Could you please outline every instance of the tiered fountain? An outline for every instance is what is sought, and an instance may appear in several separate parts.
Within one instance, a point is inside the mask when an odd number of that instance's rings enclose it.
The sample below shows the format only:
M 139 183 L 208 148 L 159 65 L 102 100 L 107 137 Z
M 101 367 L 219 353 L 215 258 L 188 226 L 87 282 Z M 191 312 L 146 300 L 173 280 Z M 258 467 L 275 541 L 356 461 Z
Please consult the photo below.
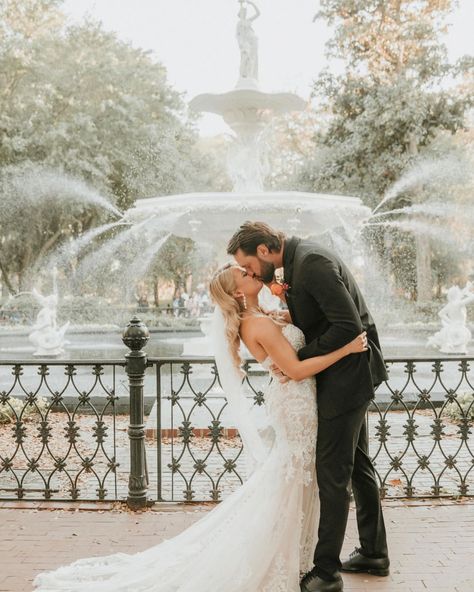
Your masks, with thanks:
M 234 137 L 229 157 L 229 175 L 233 182 L 233 192 L 192 193 L 136 200 L 136 205 L 122 215 L 106 200 L 72 182 L 60 183 L 51 175 L 44 178 L 42 194 L 48 195 L 50 184 L 54 185 L 52 193 L 74 199 L 80 194 L 84 203 L 109 208 L 117 220 L 92 229 L 55 252 L 50 260 L 44 263 L 45 269 L 56 264 L 65 274 L 71 257 L 79 261 L 74 273 L 74 282 L 101 280 L 101 269 L 120 269 L 115 288 L 127 301 L 127 291 L 144 277 L 171 235 L 193 239 L 199 245 L 211 245 L 215 256 L 224 254 L 227 241 L 242 222 L 249 219 L 262 220 L 279 229 L 305 237 L 315 238 L 338 251 L 352 267 L 358 279 L 365 279 L 364 291 L 370 298 L 373 308 L 393 309 L 393 298 L 386 272 L 379 272 L 373 260 L 368 263 L 364 258 L 360 232 L 365 223 L 376 229 L 396 228 L 422 236 L 432 236 L 438 241 L 463 240 L 460 231 L 453 237 L 446 232 L 442 221 L 459 213 L 444 203 L 416 204 L 396 209 L 385 208 L 402 193 L 441 174 L 453 183 L 459 182 L 460 166 L 446 159 L 424 167 L 419 163 L 394 184 L 373 213 L 355 197 L 300 192 L 264 191 L 265 176 L 263 130 L 273 116 L 306 109 L 305 100 L 293 94 L 265 92 L 259 87 L 258 42 L 253 26 L 260 13 L 255 4 L 247 0 L 239 0 L 237 39 L 240 51 L 240 69 L 234 89 L 220 94 L 201 94 L 190 102 L 191 109 L 219 114 L 229 126 Z M 405 325 L 402 335 L 396 335 L 385 343 L 394 351 L 425 348 L 426 336 L 408 341 Z M 84 256 L 79 253 L 103 235 L 107 236 L 112 234 Z M 27 194 L 36 197 L 37 179 L 33 177 L 26 185 L 31 187 Z M 472 219 L 473 209 L 463 208 L 463 221 Z M 196 350 L 187 347 L 184 354 L 191 354 Z M 201 345 L 199 353 L 210 353 Z M 21 189 L 25 187 L 25 178 L 21 179 Z M 118 336 L 116 347 L 122 347 Z M 427 331 L 424 326 L 416 330 Z M 473 241 L 464 240 L 465 245 Z
M 253 21 L 261 14 L 255 4 L 246 0 L 240 0 L 240 9 L 238 14 L 237 37 L 240 50 L 240 73 L 234 90 L 220 94 L 201 94 L 190 102 L 191 109 L 219 114 L 234 132 L 234 141 L 230 153 L 228 170 L 233 183 L 233 193 L 193 193 L 138 200 L 134 208 L 126 213 L 126 219 L 135 223 L 153 219 L 163 231 L 224 247 L 227 241 L 239 224 L 248 219 L 261 219 L 277 227 L 283 227 L 302 236 L 314 236 L 337 230 L 350 238 L 360 227 L 360 222 L 371 214 L 369 209 L 362 205 L 358 198 L 343 196 L 296 192 L 264 192 L 265 168 L 262 163 L 261 133 L 272 116 L 305 109 L 306 102 L 296 95 L 288 93 L 268 93 L 260 90 L 258 76 L 258 40 L 253 28 Z

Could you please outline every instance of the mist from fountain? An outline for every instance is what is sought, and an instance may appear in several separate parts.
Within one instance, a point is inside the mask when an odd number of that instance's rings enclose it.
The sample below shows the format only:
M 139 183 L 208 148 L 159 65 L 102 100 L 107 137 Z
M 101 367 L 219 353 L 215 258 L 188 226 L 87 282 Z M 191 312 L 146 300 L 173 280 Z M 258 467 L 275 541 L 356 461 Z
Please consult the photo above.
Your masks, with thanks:
M 12 190 L 3 197 L 9 202 L 9 206 L 24 211 L 25 208 L 51 201 L 61 204 L 74 203 L 92 206 L 108 211 L 118 218 L 122 218 L 122 212 L 103 196 L 84 182 L 66 174 L 45 168 L 32 170 L 20 171 L 12 167 L 4 171 L 5 177 L 9 177 Z
M 460 247 L 464 242 L 461 237 L 446 232 L 446 227 L 442 225 L 438 226 L 433 225 L 431 222 L 425 222 L 414 219 L 408 219 L 404 220 L 399 220 L 371 223 L 369 227 L 394 228 L 415 235 L 422 235 L 430 237 L 439 243 Z
M 148 218 L 136 225 L 121 223 L 126 229 L 94 249 L 80 260 L 74 275 L 74 283 L 80 285 L 87 279 L 95 279 L 100 280 L 100 275 L 99 271 L 103 268 L 110 265 L 119 254 L 119 249 L 123 250 L 125 245 L 127 245 L 127 251 L 124 251 L 120 254 L 130 253 L 133 247 L 133 242 L 137 243 L 137 239 L 145 227 L 151 223 L 152 219 Z M 137 256 L 141 247 L 141 243 L 136 245 L 135 253 Z
M 48 258 L 45 263 L 45 267 L 56 266 L 63 268 L 72 258 L 78 258 L 82 251 L 92 243 L 98 237 L 117 227 L 126 225 L 120 219 L 119 221 L 101 225 L 90 230 L 69 242 L 67 242 L 54 251 Z
M 135 289 L 135 285 L 146 273 L 171 235 L 165 228 L 167 223 L 172 224 L 176 217 L 175 214 L 164 214 L 161 218 L 154 213 L 143 220 L 132 224 L 123 220 L 118 223 L 111 224 L 107 230 L 103 225 L 102 232 L 123 226 L 124 230 L 95 248 L 81 259 L 74 273 L 73 284 L 78 287 L 86 283 L 90 286 L 99 287 L 107 276 L 103 276 L 102 271 L 120 270 L 120 274 L 116 274 L 114 281 L 114 288 L 120 290 L 124 295 L 124 300 L 129 301 Z M 92 241 L 83 244 L 79 239 L 81 249 L 85 247 Z
M 451 155 L 441 158 L 415 161 L 412 166 L 404 172 L 400 178 L 390 187 L 378 205 L 374 209 L 373 214 L 375 214 L 385 205 L 407 191 L 413 190 L 422 185 L 447 184 L 456 184 L 472 176 L 472 172 L 466 162 L 460 159 L 458 155 Z
M 139 259 L 134 266 L 133 273 L 133 277 L 129 277 L 127 282 L 129 285 L 133 285 L 133 281 L 146 275 L 150 267 L 154 262 L 157 255 L 170 237 L 172 233 L 166 233 L 164 236 L 157 240 L 151 242 L 150 246 L 144 251 L 140 255 Z

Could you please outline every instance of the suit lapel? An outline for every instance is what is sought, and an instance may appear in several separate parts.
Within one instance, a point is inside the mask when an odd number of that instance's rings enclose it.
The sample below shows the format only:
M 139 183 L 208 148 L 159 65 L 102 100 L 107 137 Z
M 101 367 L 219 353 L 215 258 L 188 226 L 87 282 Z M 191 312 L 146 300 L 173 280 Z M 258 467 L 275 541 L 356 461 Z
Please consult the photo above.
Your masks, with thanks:
M 286 302 L 293 322 L 296 322 L 294 306 L 292 294 L 292 283 L 295 251 L 301 239 L 293 237 L 285 241 L 283 257 L 284 275 L 284 282 L 288 284 L 289 287 L 286 293 Z
M 293 237 L 285 241 L 284 248 L 283 258 L 284 276 L 284 282 L 288 284 L 291 288 L 292 275 L 293 275 L 294 258 L 296 249 L 301 240 L 297 237 Z

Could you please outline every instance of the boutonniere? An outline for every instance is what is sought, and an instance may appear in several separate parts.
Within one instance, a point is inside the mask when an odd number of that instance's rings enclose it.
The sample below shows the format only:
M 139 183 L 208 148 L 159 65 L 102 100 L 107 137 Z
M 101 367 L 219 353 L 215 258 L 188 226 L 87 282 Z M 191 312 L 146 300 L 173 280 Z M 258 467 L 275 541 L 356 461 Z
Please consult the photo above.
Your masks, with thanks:
M 283 295 L 287 296 L 286 295 L 289 289 L 290 289 L 290 285 L 289 284 L 285 282 L 281 282 L 276 280 L 270 286 L 271 293 L 276 296 L 280 297 Z

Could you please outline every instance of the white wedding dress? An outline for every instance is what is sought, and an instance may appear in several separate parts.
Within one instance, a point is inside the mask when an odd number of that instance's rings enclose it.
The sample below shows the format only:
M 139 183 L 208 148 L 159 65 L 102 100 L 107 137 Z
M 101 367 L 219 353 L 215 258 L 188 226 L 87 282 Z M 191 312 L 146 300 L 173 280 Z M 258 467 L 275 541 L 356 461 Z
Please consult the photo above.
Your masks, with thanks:
M 299 382 L 291 381 L 283 385 L 275 378 L 265 392 L 265 406 L 274 437 L 265 459 L 239 488 L 201 519 L 177 536 L 145 551 L 131 555 L 120 553 L 108 556 L 83 559 L 48 573 L 39 574 L 34 582 L 38 592 L 67 591 L 102 592 L 299 592 L 300 574 L 312 568 L 312 556 L 316 541 L 319 508 L 315 474 L 316 410 L 315 380 L 311 378 Z M 304 345 L 304 334 L 293 325 L 285 325 L 281 331 L 296 350 Z M 267 359 L 262 365 L 268 370 L 271 362 Z

